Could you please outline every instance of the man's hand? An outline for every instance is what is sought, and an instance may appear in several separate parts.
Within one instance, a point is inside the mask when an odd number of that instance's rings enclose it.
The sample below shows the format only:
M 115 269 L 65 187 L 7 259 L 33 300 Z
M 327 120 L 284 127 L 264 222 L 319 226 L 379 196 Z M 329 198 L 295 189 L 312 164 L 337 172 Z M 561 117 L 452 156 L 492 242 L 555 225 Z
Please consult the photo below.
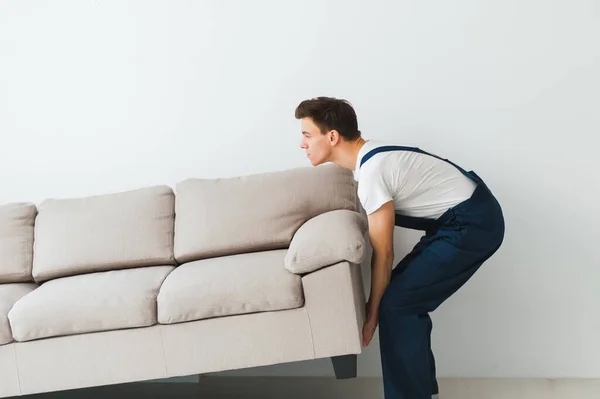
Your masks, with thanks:
M 373 337 L 378 324 L 378 311 L 372 307 L 368 302 L 366 308 L 366 318 L 365 322 L 363 326 L 363 341 L 362 343 L 363 347 L 368 346 Z
M 394 258 L 393 239 L 395 213 L 392 200 L 381 206 L 378 210 L 369 215 L 369 233 L 370 243 L 373 249 L 371 265 L 371 288 L 370 297 L 367 304 L 366 320 L 363 326 L 363 346 L 367 346 L 371 340 L 378 324 L 379 312 L 379 305 L 385 291 L 389 283 Z

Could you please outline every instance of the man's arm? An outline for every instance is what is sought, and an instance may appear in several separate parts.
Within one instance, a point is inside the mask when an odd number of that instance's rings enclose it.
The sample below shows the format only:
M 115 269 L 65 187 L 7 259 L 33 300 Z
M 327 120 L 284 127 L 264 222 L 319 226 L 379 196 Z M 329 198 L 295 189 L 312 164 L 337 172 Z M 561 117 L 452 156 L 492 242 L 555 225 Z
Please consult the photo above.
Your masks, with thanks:
M 379 305 L 384 292 L 389 283 L 394 259 L 393 236 L 395 221 L 395 214 L 393 201 L 389 201 L 380 207 L 379 209 L 368 216 L 369 232 L 369 237 L 373 252 L 371 266 L 371 289 L 367 311 L 370 316 L 377 318 Z

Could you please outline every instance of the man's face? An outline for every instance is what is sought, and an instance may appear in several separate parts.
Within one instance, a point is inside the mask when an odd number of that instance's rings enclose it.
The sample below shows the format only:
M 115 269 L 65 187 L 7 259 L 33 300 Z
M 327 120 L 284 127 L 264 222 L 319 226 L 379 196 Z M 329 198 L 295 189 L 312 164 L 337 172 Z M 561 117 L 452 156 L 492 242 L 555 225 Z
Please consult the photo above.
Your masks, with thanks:
M 305 150 L 308 157 L 314 167 L 329 161 L 332 151 L 332 147 L 329 136 L 330 135 L 321 133 L 319 127 L 313 123 L 312 119 L 308 118 L 303 118 L 301 121 L 301 128 L 303 137 L 301 143 L 301 148 Z

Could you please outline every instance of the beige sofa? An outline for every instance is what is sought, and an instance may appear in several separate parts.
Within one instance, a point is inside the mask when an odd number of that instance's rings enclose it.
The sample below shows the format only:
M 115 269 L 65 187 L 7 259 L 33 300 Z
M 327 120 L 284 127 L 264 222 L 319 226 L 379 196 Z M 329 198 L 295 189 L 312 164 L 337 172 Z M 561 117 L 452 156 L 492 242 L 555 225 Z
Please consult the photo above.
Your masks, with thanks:
M 72 199 L 48 199 L 40 204 L 14 203 L 0 206 L 0 397 L 190 375 L 321 358 L 331 358 L 338 379 L 356 376 L 356 355 L 360 353 L 365 297 L 361 268 L 366 252 L 366 220 L 356 197 L 355 183 L 351 173 L 330 164 L 227 179 L 189 179 L 178 183 L 174 189 L 167 186 L 145 187 L 132 191 Z

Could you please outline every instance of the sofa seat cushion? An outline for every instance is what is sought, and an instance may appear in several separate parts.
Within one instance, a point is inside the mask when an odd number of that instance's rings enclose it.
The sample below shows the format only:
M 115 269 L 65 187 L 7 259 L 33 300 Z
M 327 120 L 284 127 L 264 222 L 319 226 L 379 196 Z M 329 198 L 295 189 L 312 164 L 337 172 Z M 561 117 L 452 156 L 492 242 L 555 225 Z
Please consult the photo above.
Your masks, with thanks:
M 160 287 L 166 277 L 175 268 L 171 266 L 155 266 L 151 267 L 92 273 L 61 278 L 44 283 L 34 291 L 18 300 L 8 315 L 10 321 L 14 339 L 18 342 L 50 337 L 149 326 L 156 324 L 156 298 Z
M 18 300 L 35 289 L 38 285 L 25 283 L 14 283 L 12 284 L 0 284 L 0 346 L 12 342 L 13 342 L 12 332 L 8 318 L 8 314 L 11 309 Z
M 286 270 L 284 264 L 285 250 L 272 250 L 213 258 L 187 263 L 180 266 L 167 277 L 160 290 L 157 300 L 159 323 L 168 324 L 198 320 L 207 318 L 297 308 L 304 304 L 301 277 Z

